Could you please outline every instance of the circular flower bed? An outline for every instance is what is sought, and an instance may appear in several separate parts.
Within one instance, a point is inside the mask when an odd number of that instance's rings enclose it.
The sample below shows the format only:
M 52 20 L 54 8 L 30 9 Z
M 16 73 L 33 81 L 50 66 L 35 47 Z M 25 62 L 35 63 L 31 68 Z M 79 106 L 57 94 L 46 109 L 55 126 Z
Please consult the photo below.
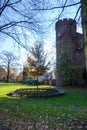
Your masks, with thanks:
M 42 88 L 36 89 L 38 88 L 21 88 L 19 89 L 18 89 L 13 92 L 8 94 L 9 96 L 13 96 L 26 97 L 49 97 L 63 95 L 64 93 L 64 91 L 62 90 L 52 88 L 48 89 Z

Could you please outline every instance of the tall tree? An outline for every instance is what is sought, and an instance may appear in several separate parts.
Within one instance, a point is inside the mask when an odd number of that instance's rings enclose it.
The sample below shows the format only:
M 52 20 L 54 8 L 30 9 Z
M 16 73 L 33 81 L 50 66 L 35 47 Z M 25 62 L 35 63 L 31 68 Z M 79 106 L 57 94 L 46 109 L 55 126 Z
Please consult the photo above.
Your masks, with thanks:
M 87 1 L 85 0 L 81 0 L 82 10 L 82 20 L 83 32 L 85 44 L 87 47 Z
M 19 68 L 19 63 L 18 62 L 19 58 L 13 55 L 13 53 L 5 51 L 4 51 L 0 53 L 0 66 L 6 70 L 7 76 L 6 75 L 7 79 L 7 84 L 9 81 L 11 72 L 14 71 L 14 73 L 17 69 L 18 66 Z
M 35 42 L 34 46 L 32 47 L 31 48 L 29 52 L 29 54 L 27 58 L 27 61 L 28 65 L 29 66 L 25 67 L 25 71 L 31 75 L 36 77 L 37 81 L 37 90 L 38 88 L 38 78 L 39 76 L 44 74 L 49 68 L 50 63 L 51 62 L 47 61 L 47 56 L 44 51 L 43 44 L 40 42 Z
M 86 52 L 87 51 L 87 1 L 86 0 L 81 0 L 81 6 L 82 8 L 81 8 L 81 16 L 82 16 L 82 28 L 83 28 L 84 43 L 85 43 L 85 57 L 86 57 L 86 80 L 87 80 L 87 52 Z M 86 82 L 87 82 L 87 81 Z

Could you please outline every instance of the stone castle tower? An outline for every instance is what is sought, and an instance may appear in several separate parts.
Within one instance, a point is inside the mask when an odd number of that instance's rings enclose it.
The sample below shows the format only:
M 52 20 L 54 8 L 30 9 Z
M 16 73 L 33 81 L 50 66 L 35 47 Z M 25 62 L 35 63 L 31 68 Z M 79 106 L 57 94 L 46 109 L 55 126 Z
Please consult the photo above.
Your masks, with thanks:
M 77 85 L 75 84 L 81 85 L 85 83 L 86 73 L 86 68 L 85 59 L 84 48 L 83 35 L 76 32 L 76 21 L 72 19 L 64 19 L 56 22 L 56 62 L 57 60 L 56 67 L 56 80 L 57 80 L 56 84 L 57 86 L 70 85 Z

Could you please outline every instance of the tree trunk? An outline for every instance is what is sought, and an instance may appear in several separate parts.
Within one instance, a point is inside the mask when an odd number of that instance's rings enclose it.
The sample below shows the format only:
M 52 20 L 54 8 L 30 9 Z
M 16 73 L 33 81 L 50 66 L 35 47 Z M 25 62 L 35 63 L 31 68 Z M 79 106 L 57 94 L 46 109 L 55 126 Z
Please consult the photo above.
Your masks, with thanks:
M 87 0 L 81 0 L 81 8 L 82 10 L 81 11 L 82 15 L 81 13 L 82 17 L 82 22 L 83 34 L 84 38 L 85 50 L 86 64 L 86 82 L 87 80 L 87 51 L 86 53 L 87 49 Z
M 9 83 L 9 76 L 10 72 L 9 69 L 9 65 L 8 63 L 7 74 L 7 83 Z
M 38 91 L 38 73 L 37 75 L 37 93 Z
M 85 44 L 87 47 L 87 1 L 85 0 L 81 0 L 82 10 L 82 24 L 84 37 Z

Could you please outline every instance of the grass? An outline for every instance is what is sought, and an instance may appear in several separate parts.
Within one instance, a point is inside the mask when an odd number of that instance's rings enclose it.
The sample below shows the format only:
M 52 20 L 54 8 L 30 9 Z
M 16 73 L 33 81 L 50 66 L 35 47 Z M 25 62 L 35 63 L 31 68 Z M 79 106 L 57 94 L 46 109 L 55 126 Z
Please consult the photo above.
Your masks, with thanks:
M 13 130 L 83 130 L 87 129 L 87 88 L 77 87 L 71 87 L 61 88 L 65 90 L 65 95 L 57 97 L 49 98 L 25 98 L 11 97 L 7 96 L 7 93 L 9 93 L 19 88 L 23 88 L 36 87 L 34 86 L 29 86 L 18 84 L 12 84 L 0 83 L 0 126 L 0 130 L 3 127 Z M 38 86 L 41 87 L 53 87 L 51 86 Z

